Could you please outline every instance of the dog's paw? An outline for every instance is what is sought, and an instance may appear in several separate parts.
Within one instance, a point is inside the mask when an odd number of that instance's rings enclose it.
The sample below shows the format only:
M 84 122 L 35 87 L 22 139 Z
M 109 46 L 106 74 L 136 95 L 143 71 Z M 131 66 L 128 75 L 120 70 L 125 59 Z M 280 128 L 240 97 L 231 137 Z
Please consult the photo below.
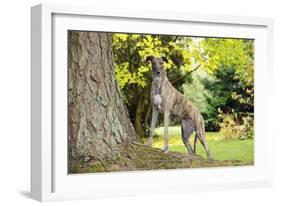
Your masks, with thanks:
M 168 147 L 163 147 L 162 150 L 162 152 L 166 153 L 165 154 L 169 152 L 169 151 Z

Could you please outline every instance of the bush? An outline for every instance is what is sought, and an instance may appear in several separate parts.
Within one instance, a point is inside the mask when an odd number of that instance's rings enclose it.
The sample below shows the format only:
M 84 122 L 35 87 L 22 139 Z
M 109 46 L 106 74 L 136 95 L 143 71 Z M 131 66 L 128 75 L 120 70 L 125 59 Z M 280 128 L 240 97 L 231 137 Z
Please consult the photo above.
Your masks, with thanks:
M 223 139 L 233 140 L 234 139 L 243 139 L 254 138 L 254 128 L 253 126 L 254 122 L 253 113 L 249 113 L 239 114 L 235 112 L 234 111 L 233 109 L 231 113 L 224 114 L 219 108 L 219 114 L 218 116 L 221 120 L 220 127 L 220 131 Z

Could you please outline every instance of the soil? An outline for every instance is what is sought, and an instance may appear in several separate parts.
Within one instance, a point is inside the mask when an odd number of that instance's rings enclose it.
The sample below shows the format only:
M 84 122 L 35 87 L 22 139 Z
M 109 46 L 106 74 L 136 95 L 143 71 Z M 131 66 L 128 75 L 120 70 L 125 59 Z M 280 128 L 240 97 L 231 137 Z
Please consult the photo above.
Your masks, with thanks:
M 101 160 L 89 159 L 87 161 L 83 160 L 69 162 L 69 174 L 82 173 L 112 172 L 123 171 L 149 170 L 170 169 L 191 168 L 214 167 L 235 166 L 250 165 L 254 164 L 251 162 L 247 163 L 236 160 L 219 161 L 215 160 L 207 160 L 200 156 L 196 156 L 177 152 L 170 152 L 166 154 L 159 149 L 150 147 L 138 143 L 127 145 L 121 147 L 120 151 L 119 156 L 114 159 L 105 159 Z

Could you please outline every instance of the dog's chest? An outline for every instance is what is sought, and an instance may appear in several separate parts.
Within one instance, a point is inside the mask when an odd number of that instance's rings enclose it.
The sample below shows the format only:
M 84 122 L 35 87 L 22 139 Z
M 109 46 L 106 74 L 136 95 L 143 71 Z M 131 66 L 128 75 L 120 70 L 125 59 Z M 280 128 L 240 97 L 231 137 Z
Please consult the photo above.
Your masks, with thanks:
M 164 100 L 162 96 L 159 94 L 155 94 L 154 96 L 153 94 L 152 101 L 154 106 L 157 110 L 162 111 L 163 111 Z

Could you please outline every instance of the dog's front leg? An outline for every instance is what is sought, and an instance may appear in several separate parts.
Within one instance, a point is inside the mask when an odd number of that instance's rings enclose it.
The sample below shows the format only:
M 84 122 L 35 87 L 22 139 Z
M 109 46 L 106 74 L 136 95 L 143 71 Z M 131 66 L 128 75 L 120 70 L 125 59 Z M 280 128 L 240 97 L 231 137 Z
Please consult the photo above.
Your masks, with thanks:
M 153 108 L 152 118 L 150 130 L 148 141 L 146 145 L 149 146 L 151 146 L 153 142 L 153 138 L 154 132 L 156 126 L 158 115 L 159 112 L 155 109 Z
M 168 153 L 169 152 L 168 141 L 168 132 L 169 124 L 170 116 L 170 112 L 164 112 L 164 146 L 162 150 L 164 153 Z

